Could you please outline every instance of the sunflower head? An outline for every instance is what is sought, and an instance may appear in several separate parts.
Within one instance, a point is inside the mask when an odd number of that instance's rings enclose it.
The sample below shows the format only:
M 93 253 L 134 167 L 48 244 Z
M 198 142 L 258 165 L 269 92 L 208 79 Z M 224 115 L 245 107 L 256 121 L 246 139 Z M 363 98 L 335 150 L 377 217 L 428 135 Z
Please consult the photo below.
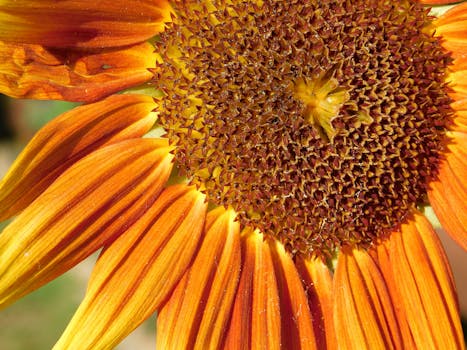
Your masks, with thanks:
M 446 69 L 453 60 L 430 30 L 431 20 L 423 6 L 407 1 L 397 3 L 377 1 L 335 1 L 324 3 L 301 1 L 285 4 L 281 1 L 251 2 L 244 1 L 212 2 L 183 1 L 173 4 L 177 18 L 167 26 L 155 45 L 162 58 L 153 83 L 165 93 L 159 103 L 159 122 L 174 145 L 177 164 L 181 172 L 208 195 L 208 199 L 218 205 L 233 206 L 242 225 L 254 227 L 284 243 L 289 251 L 306 255 L 330 253 L 343 244 L 366 245 L 400 224 L 415 206 L 426 203 L 426 185 L 436 174 L 444 143 L 445 127 L 453 114 L 446 88 Z
M 467 4 L 458 5 L 437 19 L 429 15 L 421 0 L 248 1 L 244 0 L 167 0 L 59 1 L 0 1 L 0 90 L 14 97 L 69 100 L 86 102 L 43 127 L 19 156 L 0 184 L 0 219 L 13 218 L 0 235 L 0 306 L 5 306 L 55 278 L 100 249 L 85 297 L 54 349 L 111 349 L 147 318 L 157 312 L 157 347 L 163 349 L 418 349 L 464 349 L 453 278 L 437 235 L 421 210 L 430 202 L 446 230 L 467 250 L 466 220 L 467 78 Z

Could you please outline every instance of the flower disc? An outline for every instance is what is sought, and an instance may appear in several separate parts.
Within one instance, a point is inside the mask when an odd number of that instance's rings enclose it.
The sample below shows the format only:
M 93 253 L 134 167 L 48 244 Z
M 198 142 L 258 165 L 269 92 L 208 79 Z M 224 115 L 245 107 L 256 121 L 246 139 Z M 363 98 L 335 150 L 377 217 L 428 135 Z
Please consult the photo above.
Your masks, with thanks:
M 242 224 L 255 228 L 282 241 L 290 252 L 304 254 L 329 253 L 338 246 L 348 243 L 365 245 L 400 223 L 412 207 L 424 202 L 427 183 L 436 173 L 444 139 L 444 128 L 452 113 L 444 81 L 450 60 L 430 31 L 430 19 L 425 9 L 414 1 L 345 0 L 323 1 L 181 1 L 174 4 L 175 16 L 156 44 L 162 60 L 155 72 L 155 84 L 164 94 L 160 102 L 160 123 L 172 143 L 176 145 L 175 157 L 181 173 L 204 191 L 212 203 L 234 207 Z

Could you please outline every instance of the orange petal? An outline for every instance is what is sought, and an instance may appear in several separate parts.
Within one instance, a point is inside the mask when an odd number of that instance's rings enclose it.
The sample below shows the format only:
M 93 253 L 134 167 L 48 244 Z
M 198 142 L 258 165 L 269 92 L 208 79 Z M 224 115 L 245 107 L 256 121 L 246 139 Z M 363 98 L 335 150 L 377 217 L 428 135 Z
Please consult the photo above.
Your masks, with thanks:
M 434 24 L 436 28 L 436 35 L 442 37 L 442 44 L 447 50 L 452 52 L 452 56 L 457 60 L 465 61 L 467 53 L 467 3 L 464 2 L 455 6 L 435 20 Z
M 382 275 L 376 263 L 366 251 L 347 247 L 340 251 L 334 279 L 334 316 L 336 331 L 340 346 L 346 349 L 402 349 L 400 332 L 391 298 Z
M 456 113 L 453 119 L 453 124 L 449 126 L 450 129 L 455 131 L 459 131 L 465 133 L 467 133 L 467 98 L 465 98 L 457 101 L 451 104 L 452 108 L 456 111 Z
M 449 93 L 450 97 L 455 101 L 458 101 L 467 98 L 467 70 L 458 70 L 452 72 L 448 75 L 447 80 L 449 82 L 449 86 L 453 91 Z M 466 39 L 467 41 L 467 36 Z
M 147 40 L 163 30 L 163 23 L 170 19 L 170 6 L 166 0 L 124 0 L 102 1 L 76 0 L 64 0 L 51 2 L 40 0 L 26 0 L 18 1 L 9 0 L 0 2 L 0 40 L 21 43 L 39 44 L 44 46 L 61 47 L 100 48 L 130 45 Z
M 151 79 L 153 75 L 147 69 L 155 66 L 156 58 L 153 46 L 148 43 L 144 43 L 124 48 L 92 52 L 88 51 L 76 51 L 47 49 L 39 45 L 6 43 L 0 41 L 0 92 L 16 98 L 51 99 L 84 102 L 94 101 L 118 91 L 141 84 Z
M 409 326 L 410 320 L 408 320 L 405 311 L 401 305 L 400 301 L 400 297 L 397 291 L 398 286 L 400 282 L 392 272 L 391 261 L 391 256 L 386 244 L 380 242 L 374 245 L 369 251 L 370 255 L 372 256 L 379 267 L 387 286 L 392 302 L 404 348 L 407 349 L 416 349 L 415 343 Z
M 206 208 L 205 196 L 194 189 L 183 185 L 170 187 L 165 190 L 147 212 L 114 242 L 104 249 L 97 262 L 90 279 L 86 296 L 54 349 L 111 349 L 154 312 L 168 296 L 179 281 L 188 267 L 199 246 L 199 241 L 204 223 Z
M 459 0 L 419 0 L 417 1 L 425 5 L 445 5 L 454 3 L 458 1 Z
M 229 349 L 281 349 L 281 319 L 277 283 L 269 245 L 263 239 L 263 235 L 247 228 L 241 235 L 242 251 L 242 273 L 233 309 L 228 332 L 224 348 Z
M 456 293 L 449 265 L 440 242 L 428 221 L 419 213 L 417 213 L 401 226 L 401 230 L 391 233 L 388 242 L 386 242 L 390 264 L 383 265 L 385 275 L 393 275 L 397 283 L 389 285 L 397 299 L 399 306 L 405 314 L 416 349 L 464 349 L 464 344 L 458 309 Z
M 337 341 L 334 328 L 333 315 L 332 275 L 329 269 L 320 258 L 311 258 L 307 259 L 299 258 L 297 261 L 297 267 L 305 284 L 305 289 L 307 293 L 310 307 L 313 318 L 313 326 L 318 349 L 337 349 Z
M 206 225 L 206 234 L 198 254 L 186 275 L 166 304 L 159 313 L 157 321 L 157 349 L 217 349 L 222 343 L 230 316 L 240 274 L 240 253 L 239 224 L 234 221 L 235 215 L 233 211 L 219 208 L 208 214 Z
M 465 182 L 467 170 L 467 134 L 459 132 L 449 132 L 452 141 L 448 146 L 448 151 L 445 155 L 446 159 L 439 165 L 439 173 L 437 179 L 431 182 L 428 193 L 430 203 L 442 225 L 457 243 L 467 251 L 467 186 Z
M 281 336 L 283 349 L 317 349 L 316 339 L 313 328 L 313 322 L 312 317 L 303 285 L 293 260 L 285 250 L 282 244 L 275 241 L 270 243 L 275 272 L 278 283 L 282 324 L 282 334 Z
M 66 271 L 122 232 L 154 202 L 168 178 L 172 164 L 172 156 L 166 140 L 146 139 L 135 139 L 122 142 L 102 148 L 75 163 L 13 221 L 4 230 L 0 235 L 0 305 L 6 305 L 51 280 Z
M 17 214 L 31 203 L 60 175 L 73 164 L 88 154 L 105 145 L 118 142 L 127 139 L 141 137 L 150 130 L 156 119 L 156 114 L 151 112 L 156 106 L 151 98 L 143 95 L 117 95 L 97 103 L 78 107 L 59 116 L 42 128 L 29 143 L 14 163 L 0 184 L 0 221 Z

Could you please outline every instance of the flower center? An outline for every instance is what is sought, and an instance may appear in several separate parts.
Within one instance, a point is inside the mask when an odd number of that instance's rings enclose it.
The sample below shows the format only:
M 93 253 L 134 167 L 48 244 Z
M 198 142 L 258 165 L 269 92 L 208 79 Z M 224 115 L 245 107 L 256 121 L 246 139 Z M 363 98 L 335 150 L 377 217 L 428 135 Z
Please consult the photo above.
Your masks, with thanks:
M 291 253 L 326 254 L 343 244 L 366 244 L 399 224 L 411 208 L 424 202 L 427 182 L 435 174 L 444 139 L 444 127 L 451 114 L 444 78 L 450 59 L 438 42 L 426 29 L 430 22 L 423 7 L 414 1 L 346 0 L 324 1 L 232 1 L 181 1 L 174 4 L 176 15 L 155 45 L 162 59 L 155 73 L 154 83 L 164 94 L 160 101 L 160 124 L 173 144 L 177 145 L 175 153 L 177 164 L 183 175 L 206 192 L 210 201 L 218 205 L 232 206 L 237 212 L 240 221 L 282 241 Z

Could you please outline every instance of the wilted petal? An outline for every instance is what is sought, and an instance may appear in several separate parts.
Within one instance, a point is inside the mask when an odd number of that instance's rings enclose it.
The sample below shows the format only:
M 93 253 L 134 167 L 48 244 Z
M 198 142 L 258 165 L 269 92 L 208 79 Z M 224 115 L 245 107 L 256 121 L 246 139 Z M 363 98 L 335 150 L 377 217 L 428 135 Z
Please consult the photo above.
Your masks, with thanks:
M 192 265 L 179 285 L 159 314 L 157 321 L 157 349 L 214 349 L 219 348 L 223 341 L 231 312 L 240 274 L 240 253 L 239 224 L 234 221 L 235 215 L 233 211 L 219 208 L 208 214 L 205 229 L 206 233 L 201 247 Z
M 80 51 L 60 50 L 45 48 L 39 45 L 9 43 L 0 41 L 0 92 L 16 98 L 50 99 L 83 102 L 94 101 L 127 88 L 141 84 L 151 79 L 154 75 L 147 69 L 155 66 L 156 56 L 153 45 L 146 43 L 117 49 L 92 51 Z
M 206 207 L 205 196 L 194 189 L 183 185 L 169 187 L 164 191 L 148 211 L 112 244 L 104 249 L 98 260 L 91 276 L 85 298 L 59 341 L 53 349 L 111 349 L 154 312 L 168 296 L 185 272 L 197 250 L 204 223 Z
M 281 349 L 281 319 L 278 290 L 269 244 L 265 242 L 263 235 L 250 229 L 246 229 L 241 235 L 242 253 L 242 271 L 225 345 L 225 349 Z
M 447 145 L 448 151 L 445 155 L 445 159 L 440 163 L 437 179 L 432 181 L 428 190 L 428 194 L 430 202 L 438 218 L 445 229 L 460 246 L 467 250 L 467 186 L 465 182 L 467 171 L 467 134 L 462 132 L 448 132 L 451 142 Z
M 384 279 L 376 263 L 366 251 L 355 248 L 344 247 L 340 252 L 334 277 L 334 315 L 335 329 L 339 342 L 339 346 L 345 349 L 356 349 L 360 350 L 367 349 L 402 349 L 402 341 L 392 301 Z
M 270 243 L 275 272 L 279 289 L 280 309 L 281 309 L 282 333 L 281 337 L 283 349 L 317 349 L 316 339 L 313 328 L 313 322 L 312 317 L 302 282 L 292 259 L 281 244 L 276 241 Z
M 124 228 L 138 218 L 157 197 L 169 176 L 172 164 L 172 156 L 166 140 L 148 139 L 136 139 L 124 141 L 102 148 L 82 159 L 67 170 L 43 193 L 12 222 L 8 225 L 0 235 L 0 305 L 5 306 L 27 293 L 37 288 L 66 271 L 126 229 Z
M 407 344 L 414 343 L 416 349 L 464 349 L 464 343 L 458 310 L 457 299 L 452 276 L 447 259 L 438 238 L 428 221 L 420 213 L 416 213 L 412 218 L 402 225 L 401 230 L 391 233 L 388 242 L 385 242 L 389 263 L 381 264 L 384 276 L 388 279 L 397 282 L 387 284 L 392 289 L 390 294 L 395 295 L 400 311 L 400 318 L 404 312 L 410 332 L 411 339 L 403 342 Z
M 39 44 L 44 46 L 63 47 L 99 48 L 129 45 L 140 42 L 152 37 L 163 30 L 163 23 L 170 18 L 170 7 L 166 0 L 118 0 L 106 1 L 72 0 L 51 1 L 37 0 L 5 0 L 0 3 L 0 40 L 21 43 Z
M 316 257 L 307 259 L 299 258 L 297 262 L 297 267 L 304 282 L 313 319 L 313 326 L 318 349 L 337 349 L 337 341 L 334 328 L 333 313 L 332 275 L 328 267 L 321 259 Z
M 34 137 L 19 156 L 3 179 L 0 183 L 0 221 L 17 214 L 31 203 L 60 175 L 69 167 L 88 154 L 105 145 L 128 139 L 141 137 L 150 130 L 156 119 L 156 114 L 151 111 L 156 107 L 151 97 L 140 95 L 116 95 L 97 103 L 78 107 L 59 116 L 43 127 Z

